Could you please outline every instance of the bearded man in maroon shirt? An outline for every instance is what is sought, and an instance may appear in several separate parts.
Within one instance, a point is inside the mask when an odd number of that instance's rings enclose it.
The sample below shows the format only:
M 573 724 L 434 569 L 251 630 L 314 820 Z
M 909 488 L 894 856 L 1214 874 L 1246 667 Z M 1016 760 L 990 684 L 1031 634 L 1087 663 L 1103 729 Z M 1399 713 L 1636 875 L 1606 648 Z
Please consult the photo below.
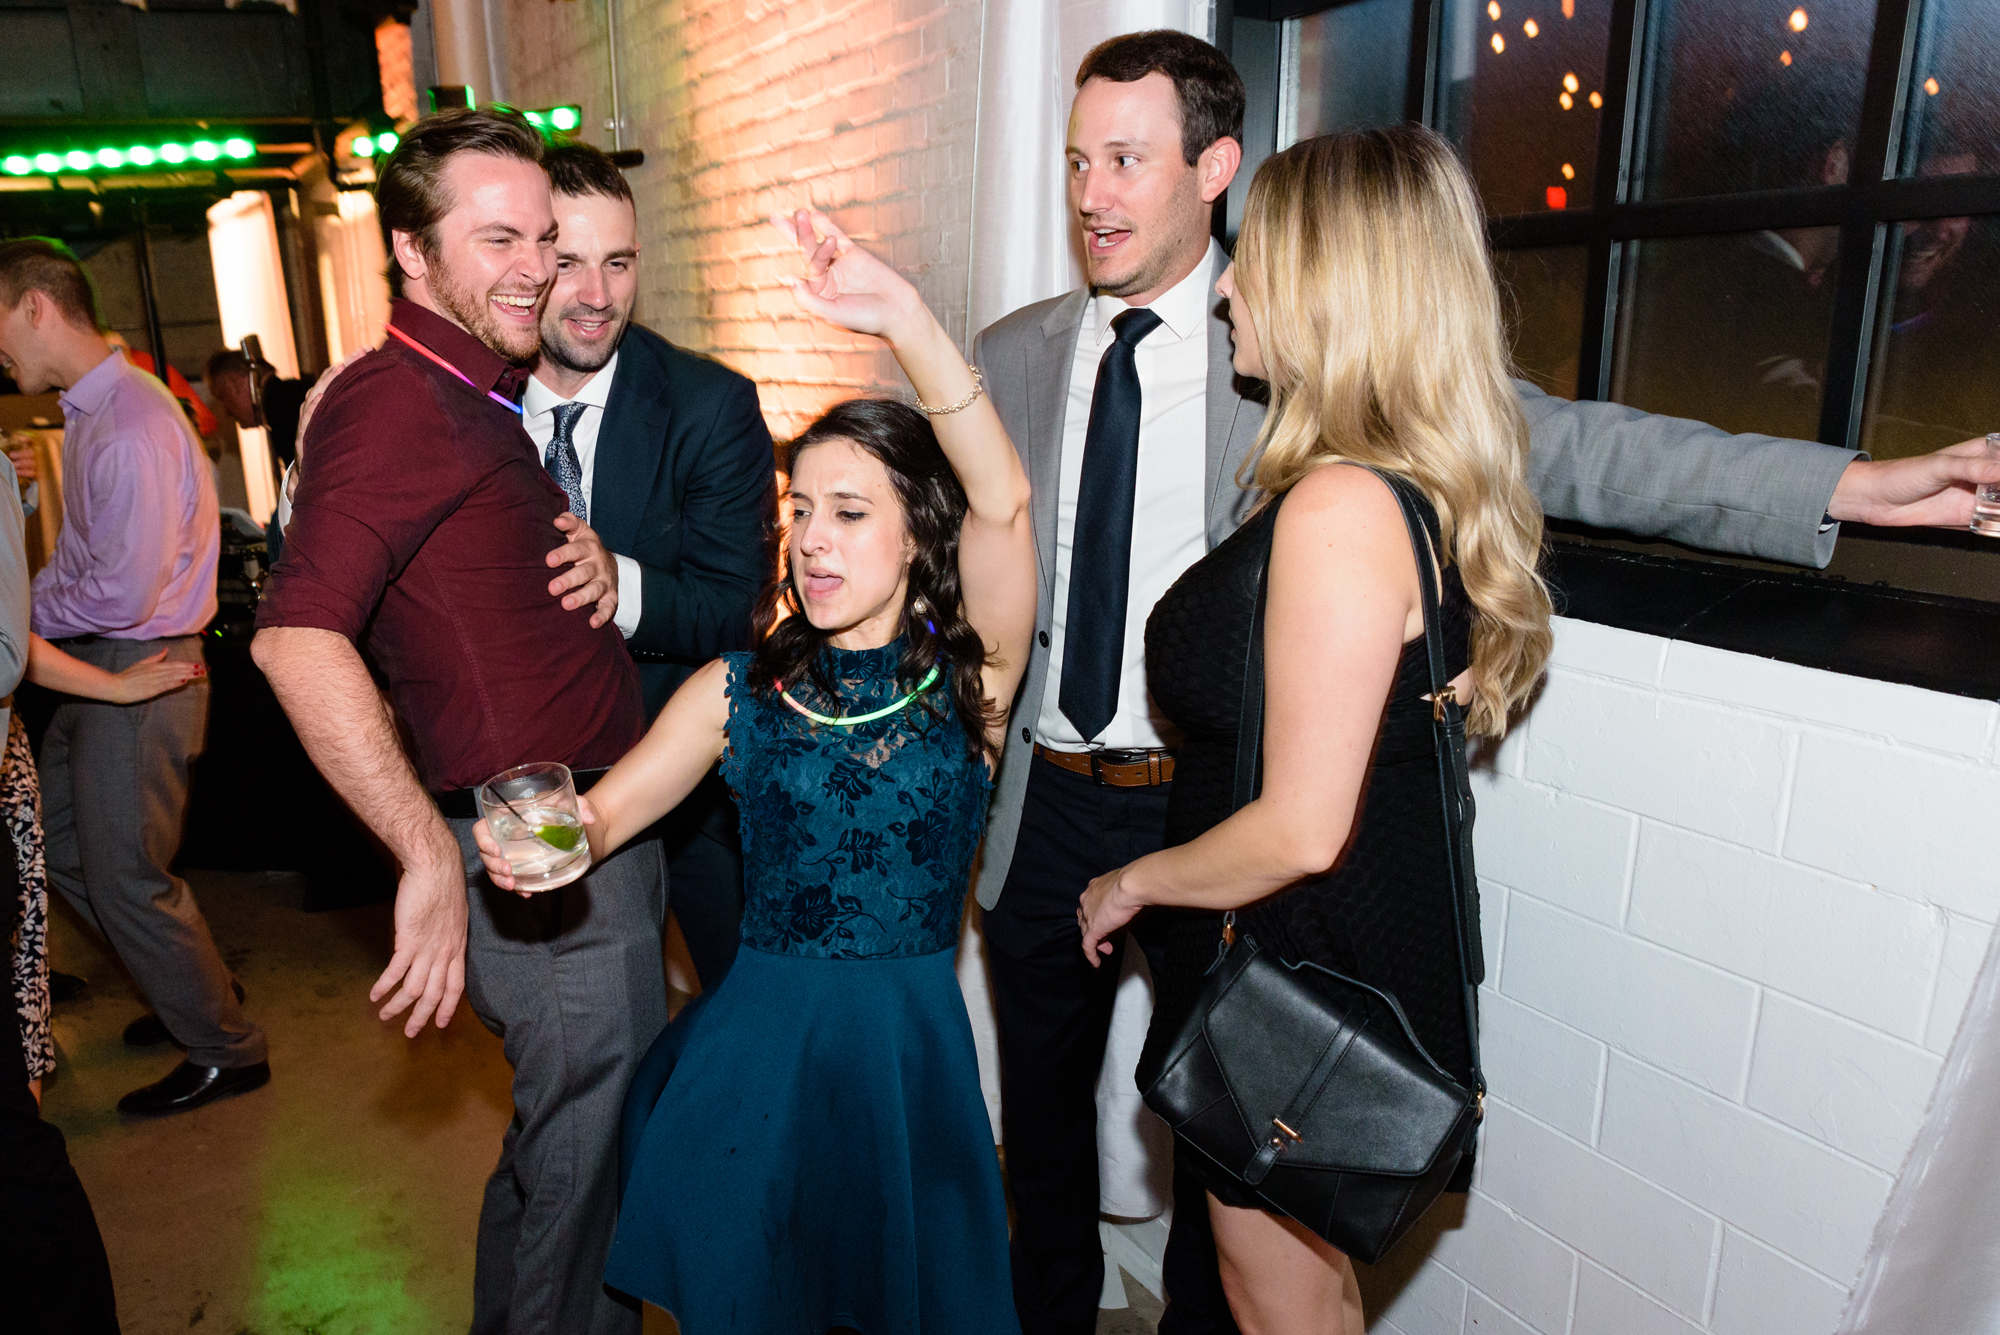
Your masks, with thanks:
M 487 1188 L 478 1233 L 473 1332 L 638 1333 L 639 1313 L 606 1292 L 600 1278 L 615 1221 L 618 1117 L 631 1066 L 666 1022 L 660 947 L 666 883 L 656 840 L 619 852 L 567 887 L 524 898 L 497 891 L 483 875 L 471 837 L 474 787 L 506 768 L 539 760 L 568 764 L 583 788 L 641 737 L 643 702 L 635 670 L 614 624 L 616 567 L 539 463 L 517 407 L 553 266 L 556 227 L 539 137 L 519 115 L 462 109 L 420 121 L 382 167 L 376 193 L 395 296 L 385 344 L 343 370 L 309 419 L 285 549 L 263 600 L 253 652 L 316 765 L 400 861 L 393 958 L 371 993 L 385 1021 L 407 1011 L 406 1034 L 449 1022 L 462 993 L 513 1064 L 515 1113 Z M 394 718 L 370 677 L 369 661 L 386 681 Z

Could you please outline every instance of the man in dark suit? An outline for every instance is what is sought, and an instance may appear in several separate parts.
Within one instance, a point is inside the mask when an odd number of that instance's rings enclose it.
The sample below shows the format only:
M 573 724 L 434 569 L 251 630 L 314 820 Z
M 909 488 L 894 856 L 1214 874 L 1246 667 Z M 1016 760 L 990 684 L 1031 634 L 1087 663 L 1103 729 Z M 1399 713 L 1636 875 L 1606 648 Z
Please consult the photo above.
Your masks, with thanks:
M 639 242 L 631 189 L 609 157 L 586 145 L 564 145 L 546 154 L 558 225 L 556 273 L 541 321 L 541 352 L 523 400 L 525 426 L 551 475 L 570 494 L 571 508 L 614 554 L 618 577 L 617 625 L 637 661 L 649 722 L 694 669 L 723 651 L 747 646 L 754 601 L 773 562 L 774 455 L 753 382 L 716 362 L 680 349 L 631 320 L 638 287 Z M 741 860 L 733 806 L 718 776 L 713 774 L 662 823 L 671 903 L 704 988 L 713 986 L 734 958 L 742 901 Z

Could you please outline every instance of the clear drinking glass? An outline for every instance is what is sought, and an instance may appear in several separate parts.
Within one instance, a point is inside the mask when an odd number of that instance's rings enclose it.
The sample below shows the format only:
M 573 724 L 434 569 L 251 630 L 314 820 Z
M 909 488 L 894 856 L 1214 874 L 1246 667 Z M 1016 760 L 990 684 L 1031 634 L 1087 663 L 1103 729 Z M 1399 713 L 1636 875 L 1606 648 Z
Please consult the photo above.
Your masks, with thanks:
M 579 814 L 577 795 L 570 770 L 559 763 L 539 762 L 513 767 L 489 779 L 475 791 L 481 812 L 512 868 L 517 890 L 530 892 L 548 890 L 568 884 L 583 875 L 591 865 L 591 852 Z
M 1973 518 L 1970 527 L 1975 532 L 1990 536 L 2000 536 L 2000 484 L 1982 484 L 1977 485 Z M 1990 459 L 2000 459 L 2000 433 L 1988 433 L 1985 438 L 1987 454 Z

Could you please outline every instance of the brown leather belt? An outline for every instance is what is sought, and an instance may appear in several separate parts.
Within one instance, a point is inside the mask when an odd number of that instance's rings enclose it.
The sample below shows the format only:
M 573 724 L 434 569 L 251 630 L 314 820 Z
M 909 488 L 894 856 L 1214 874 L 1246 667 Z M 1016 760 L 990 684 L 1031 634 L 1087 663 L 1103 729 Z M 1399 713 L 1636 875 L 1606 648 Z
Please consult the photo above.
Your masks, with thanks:
M 1090 778 L 1102 785 L 1125 787 L 1155 786 L 1172 781 L 1174 770 L 1174 752 L 1162 749 L 1103 750 L 1086 752 L 1063 752 L 1036 743 L 1032 749 L 1037 756 L 1061 768 Z

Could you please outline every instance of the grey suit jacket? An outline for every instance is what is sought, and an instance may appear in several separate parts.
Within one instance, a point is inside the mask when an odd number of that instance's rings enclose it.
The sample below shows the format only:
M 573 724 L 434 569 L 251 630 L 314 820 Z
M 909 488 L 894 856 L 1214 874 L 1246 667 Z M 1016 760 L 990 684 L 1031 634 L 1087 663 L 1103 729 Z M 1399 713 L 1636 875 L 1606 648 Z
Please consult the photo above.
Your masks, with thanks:
M 1733 435 L 1699 422 L 1650 415 L 1618 404 L 1561 400 L 1516 381 L 1530 430 L 1530 481 L 1549 516 L 1722 551 L 1817 567 L 1830 560 L 1836 534 L 1821 525 L 1837 481 L 1856 453 L 1811 443 L 1757 435 Z M 1035 640 L 1012 714 L 977 881 L 981 906 L 997 903 L 1011 862 L 1032 755 L 1032 729 L 1044 702 L 1055 575 L 1056 518 L 1063 432 L 1072 359 L 1090 294 L 1083 289 L 1015 311 L 978 334 L 972 356 L 1028 473 L 1040 579 Z M 1261 427 L 1264 406 L 1240 393 L 1248 384 L 1232 375 L 1229 327 L 1218 302 L 1210 312 L 1207 402 L 1207 540 L 1212 549 L 1244 521 L 1255 497 L 1236 481 Z M 1210 247 L 1216 277 L 1227 262 L 1219 248 Z

